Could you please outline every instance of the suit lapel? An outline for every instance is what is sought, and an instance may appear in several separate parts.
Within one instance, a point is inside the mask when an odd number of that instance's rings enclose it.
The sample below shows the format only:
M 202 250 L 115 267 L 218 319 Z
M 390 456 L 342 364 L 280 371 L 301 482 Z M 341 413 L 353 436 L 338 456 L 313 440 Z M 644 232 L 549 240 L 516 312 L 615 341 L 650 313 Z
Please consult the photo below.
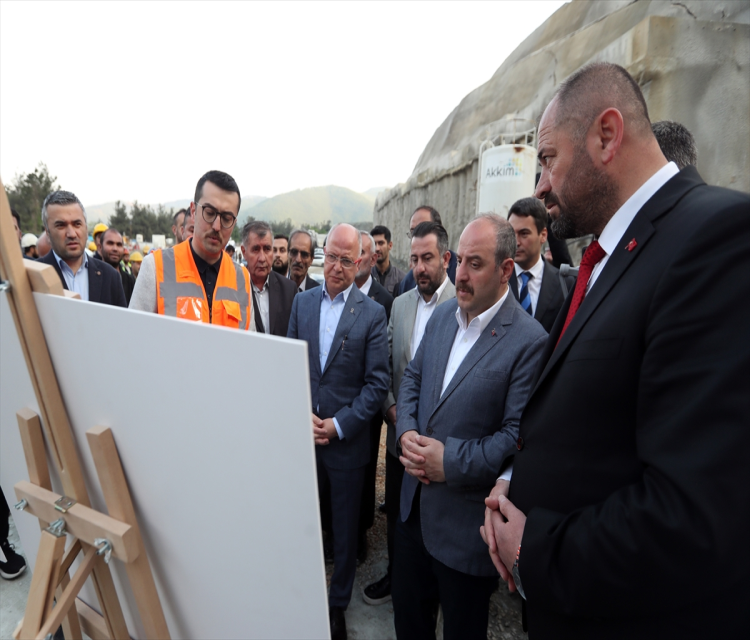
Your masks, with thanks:
M 344 308 L 340 317 L 323 371 L 324 374 L 339 351 L 350 330 L 354 324 L 362 310 L 362 304 L 364 300 L 364 296 L 354 284 L 345 303 Z
M 572 299 L 572 292 L 568 297 L 548 341 L 546 352 L 552 347 L 551 354 L 534 387 L 533 394 L 578 335 L 594 312 L 634 261 L 638 259 L 651 237 L 655 232 L 653 222 L 674 208 L 679 201 L 692 189 L 703 183 L 694 167 L 688 167 L 668 181 L 639 211 L 623 235 L 589 293 L 587 294 L 559 343 L 554 347 L 562 327 L 561 318 L 566 316 Z M 631 251 L 627 248 L 631 239 L 636 239 L 637 245 Z
M 89 300 L 95 302 L 101 301 L 102 281 L 103 277 L 101 268 L 95 264 L 93 259 L 89 259 L 88 267 L 89 285 Z M 120 277 L 119 272 L 116 277 Z
M 257 296 L 254 288 L 251 282 L 251 289 L 252 297 L 253 309 L 255 320 L 256 328 L 256 332 L 261 333 L 265 333 L 265 327 L 263 323 Z
M 554 300 L 554 288 L 556 285 L 559 289 L 559 284 L 545 260 L 543 268 L 542 282 L 537 302 L 537 306 L 534 310 L 534 317 L 540 321 L 547 309 L 551 307 Z
M 515 305 L 509 303 L 509 299 L 506 300 L 484 330 L 477 341 L 472 347 L 457 370 L 441 397 L 439 395 L 444 376 L 435 376 L 439 378 L 438 389 L 438 398 L 431 415 L 435 413 L 468 374 L 485 355 L 500 342 L 506 333 L 504 326 L 512 324 L 512 317 Z M 458 326 L 457 321 L 452 339 L 443 343 L 447 348 L 447 355 L 443 363 L 441 358 L 441 366 L 437 370 L 445 373 Z
M 418 305 L 418 300 L 415 294 L 407 291 L 404 295 L 408 296 L 403 321 L 399 324 L 403 333 L 403 343 L 406 347 L 407 362 L 411 360 L 411 343 Z
M 278 325 L 278 317 L 280 310 L 281 295 L 282 295 L 280 284 L 274 276 L 273 270 L 269 275 L 268 285 L 269 305 L 269 330 L 270 334 L 274 334 L 274 331 Z
M 320 320 L 321 292 L 317 291 L 309 296 L 310 300 L 307 306 L 307 310 L 302 313 L 298 312 L 298 316 L 303 318 L 306 313 L 309 319 L 311 332 L 308 338 L 308 347 L 310 351 L 310 357 L 321 376 L 322 374 L 320 367 L 320 355 L 319 334 Z M 303 292 L 300 302 L 304 299 L 304 294 L 308 292 Z
M 509 282 L 509 286 L 516 300 L 518 300 L 519 296 L 518 281 L 514 266 Z

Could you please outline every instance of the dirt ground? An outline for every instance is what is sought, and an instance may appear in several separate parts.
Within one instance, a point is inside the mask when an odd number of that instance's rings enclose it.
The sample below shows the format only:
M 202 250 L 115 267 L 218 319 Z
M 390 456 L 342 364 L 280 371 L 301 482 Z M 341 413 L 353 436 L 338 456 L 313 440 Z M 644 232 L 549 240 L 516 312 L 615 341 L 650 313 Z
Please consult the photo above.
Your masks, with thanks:
M 373 526 L 368 532 L 369 553 L 365 562 L 357 568 L 352 604 L 347 611 L 347 625 L 350 638 L 378 638 L 392 632 L 392 621 L 393 611 L 391 603 L 385 605 L 373 606 L 362 604 L 361 588 L 383 577 L 387 565 L 386 516 L 377 510 L 377 505 L 384 501 L 385 470 L 385 438 L 386 430 L 384 425 L 382 430 L 376 482 L 376 512 Z M 491 640 L 520 640 L 528 637 L 522 628 L 521 617 L 521 598 L 516 594 L 510 594 L 501 580 L 500 585 L 492 596 L 490 604 L 490 614 L 487 637 Z M 326 564 L 326 580 L 330 581 L 333 565 Z M 442 638 L 442 629 L 438 629 L 438 638 Z

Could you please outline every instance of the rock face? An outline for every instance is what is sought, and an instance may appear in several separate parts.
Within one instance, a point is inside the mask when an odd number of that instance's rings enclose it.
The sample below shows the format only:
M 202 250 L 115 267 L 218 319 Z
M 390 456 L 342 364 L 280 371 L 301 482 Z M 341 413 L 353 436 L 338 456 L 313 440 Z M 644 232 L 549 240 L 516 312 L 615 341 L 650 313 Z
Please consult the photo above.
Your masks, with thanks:
M 565 5 L 537 29 L 510 55 L 489 81 L 467 95 L 434 133 L 407 182 L 379 194 L 375 204 L 374 221 L 389 227 L 393 233 L 393 257 L 403 264 L 408 256 L 408 221 L 413 209 L 422 204 L 432 205 L 440 212 L 455 250 L 461 230 L 476 214 L 478 149 L 485 139 L 496 140 L 500 134 L 529 127 L 518 126 L 518 118 L 535 124 L 561 82 L 581 67 L 596 60 L 617 63 L 629 70 L 642 88 L 652 121 L 669 119 L 683 123 L 694 135 L 698 149 L 698 169 L 707 183 L 750 192 L 750 0 L 732 1 L 684 0 L 680 2 L 638 0 L 598 1 L 577 0 Z

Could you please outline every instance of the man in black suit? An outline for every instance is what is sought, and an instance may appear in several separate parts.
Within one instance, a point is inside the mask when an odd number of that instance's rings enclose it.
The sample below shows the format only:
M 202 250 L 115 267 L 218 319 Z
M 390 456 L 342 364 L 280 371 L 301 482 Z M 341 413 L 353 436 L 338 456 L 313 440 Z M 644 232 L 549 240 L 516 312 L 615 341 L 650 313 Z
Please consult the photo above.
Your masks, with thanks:
M 65 191 L 56 191 L 46 196 L 42 209 L 42 220 L 53 250 L 37 261 L 54 266 L 65 288 L 78 293 L 83 300 L 123 307 L 127 306 L 120 275 L 108 264 L 95 258 L 87 256 L 84 249 L 87 237 L 87 226 L 83 205 L 73 193 Z
M 256 331 L 286 337 L 293 300 L 298 290 L 292 281 L 272 271 L 273 255 L 273 233 L 269 224 L 262 221 L 251 221 L 244 226 L 241 233 L 241 251 L 246 261 L 251 280 Z
M 561 237 L 597 236 L 584 255 L 575 287 L 553 327 L 521 421 L 509 498 L 492 495 L 483 531 L 499 573 L 524 596 L 530 638 L 668 638 L 747 637 L 750 633 L 750 464 L 749 394 L 750 342 L 745 338 L 750 321 L 750 279 L 738 275 L 750 273 L 750 196 L 706 185 L 692 166 L 681 171 L 665 159 L 651 130 L 646 104 L 639 87 L 623 67 L 597 62 L 578 71 L 564 82 L 540 121 L 538 150 L 543 172 L 536 193 L 553 216 L 553 229 Z
M 515 267 L 509 283 L 510 289 L 523 308 L 539 322 L 548 334 L 565 299 L 559 276 L 559 270 L 542 259 L 542 247 L 547 239 L 547 211 L 542 202 L 533 196 L 516 201 L 510 208 L 508 218 L 515 231 L 517 246 L 515 258 Z M 566 280 L 567 290 L 572 290 L 576 279 L 569 276 Z
M 102 233 L 100 241 L 100 249 L 102 260 L 114 268 L 120 275 L 125 296 L 126 302 L 129 305 L 133 290 L 135 286 L 135 277 L 125 269 L 122 262 L 125 250 L 122 235 L 114 227 L 110 227 Z
M 311 232 L 301 229 L 296 229 L 291 234 L 289 240 L 289 279 L 293 281 L 297 286 L 300 293 L 314 287 L 321 285 L 307 274 L 312 263 L 315 249 L 317 248 L 317 244 L 316 240 Z

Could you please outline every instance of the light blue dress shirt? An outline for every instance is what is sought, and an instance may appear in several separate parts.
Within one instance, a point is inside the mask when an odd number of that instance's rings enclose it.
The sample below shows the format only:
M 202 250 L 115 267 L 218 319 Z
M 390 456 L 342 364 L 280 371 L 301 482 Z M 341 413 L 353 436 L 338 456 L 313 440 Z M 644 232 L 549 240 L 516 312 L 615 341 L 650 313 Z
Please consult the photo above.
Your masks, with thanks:
M 326 283 L 322 285 L 319 330 L 319 355 L 321 372 L 323 371 L 331 349 L 334 336 L 342 313 L 345 307 L 347 298 L 351 291 L 354 283 L 345 290 L 339 293 L 332 301 L 328 293 Z M 343 433 L 335 417 L 334 416 L 333 420 L 339 439 L 344 439 Z
M 86 253 L 83 254 L 84 259 L 78 271 L 74 273 L 67 263 L 60 258 L 53 249 L 54 257 L 62 273 L 69 290 L 79 294 L 82 300 L 89 301 L 89 285 L 88 262 L 88 257 Z

